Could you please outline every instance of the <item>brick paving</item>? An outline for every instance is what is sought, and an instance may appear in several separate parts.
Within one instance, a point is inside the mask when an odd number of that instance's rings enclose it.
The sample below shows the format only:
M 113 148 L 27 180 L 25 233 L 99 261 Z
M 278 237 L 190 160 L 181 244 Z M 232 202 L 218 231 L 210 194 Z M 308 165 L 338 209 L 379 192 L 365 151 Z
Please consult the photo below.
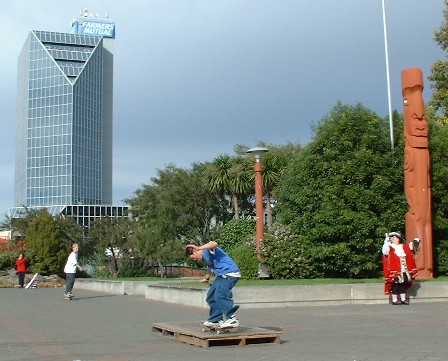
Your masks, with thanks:
M 415 303 L 409 306 L 373 305 L 316 306 L 246 309 L 242 307 L 237 313 L 242 324 L 282 331 L 281 344 L 212 347 L 206 349 L 174 341 L 151 330 L 154 322 L 198 321 L 206 319 L 206 309 L 146 300 L 141 296 L 118 295 L 77 289 L 75 284 L 74 293 L 78 299 L 74 301 L 64 301 L 62 288 L 48 288 L 31 290 L 17 289 L 0 289 L 0 361 L 75 361 L 130 361 L 157 360 L 161 361 L 240 360 L 248 361 L 257 360 L 350 361 L 448 361 L 448 302 Z

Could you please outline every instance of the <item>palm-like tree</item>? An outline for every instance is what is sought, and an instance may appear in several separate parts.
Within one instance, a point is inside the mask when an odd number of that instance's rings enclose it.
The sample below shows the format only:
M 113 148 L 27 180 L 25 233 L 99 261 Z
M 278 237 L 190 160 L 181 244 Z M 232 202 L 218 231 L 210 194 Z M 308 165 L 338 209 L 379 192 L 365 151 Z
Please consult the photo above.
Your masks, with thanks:
M 271 226 L 273 221 L 271 203 L 272 199 L 276 197 L 275 195 L 277 186 L 287 165 L 301 150 L 301 146 L 297 144 L 289 143 L 283 146 L 268 145 L 262 142 L 260 142 L 256 145 L 260 147 L 268 148 L 269 152 L 264 155 L 262 161 L 262 174 L 263 194 L 266 201 L 266 207 L 265 211 L 267 216 L 267 225 Z M 252 172 L 252 183 L 253 185 L 255 176 Z
M 262 177 L 262 181 L 264 193 L 266 200 L 266 206 L 267 224 L 269 227 L 272 226 L 272 217 L 271 200 L 275 189 L 281 176 L 284 165 L 281 158 L 272 153 L 271 154 L 267 153 L 263 160 Z
M 243 198 L 248 195 L 249 189 L 250 191 L 252 185 L 251 178 L 252 173 L 247 159 L 242 157 L 233 157 L 233 166 L 229 170 L 229 183 L 228 188 L 232 196 L 233 205 L 235 212 L 235 219 L 239 219 L 240 209 L 240 204 Z
M 250 177 L 247 171 L 247 163 L 245 159 L 241 157 L 234 157 L 227 155 L 220 155 L 209 164 L 206 169 L 206 180 L 210 190 L 216 193 L 223 199 L 229 196 L 234 210 L 234 219 L 240 219 L 240 207 L 239 205 L 242 197 L 247 194 L 247 193 L 250 188 Z

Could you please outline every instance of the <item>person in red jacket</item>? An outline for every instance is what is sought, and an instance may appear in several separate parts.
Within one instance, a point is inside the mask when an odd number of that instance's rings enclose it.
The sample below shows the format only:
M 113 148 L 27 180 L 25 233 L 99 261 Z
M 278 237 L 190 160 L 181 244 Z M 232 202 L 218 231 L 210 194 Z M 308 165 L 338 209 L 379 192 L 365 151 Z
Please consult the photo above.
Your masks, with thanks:
M 392 300 L 392 305 L 408 305 L 409 303 L 406 299 L 407 290 L 411 287 L 417 274 L 417 270 L 413 253 L 413 243 L 405 244 L 407 243 L 401 244 L 401 234 L 397 232 L 390 232 L 386 237 L 382 248 L 383 260 L 383 267 L 385 283 L 385 294 L 391 294 Z
M 22 251 L 17 258 L 16 263 L 16 274 L 18 275 L 19 283 L 19 287 L 22 288 L 24 287 L 24 283 L 25 277 L 27 270 L 26 259 L 25 255 Z

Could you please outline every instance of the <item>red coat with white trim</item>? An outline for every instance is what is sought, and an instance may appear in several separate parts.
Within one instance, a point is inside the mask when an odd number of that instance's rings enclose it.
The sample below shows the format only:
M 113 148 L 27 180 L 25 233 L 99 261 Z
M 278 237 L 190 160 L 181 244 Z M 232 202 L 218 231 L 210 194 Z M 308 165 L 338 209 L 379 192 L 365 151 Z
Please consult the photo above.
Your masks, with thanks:
M 391 286 L 402 272 L 400 257 L 396 255 L 394 247 L 390 247 L 389 255 L 383 255 L 382 259 L 383 261 L 383 268 L 385 283 L 385 294 L 390 294 Z M 412 250 L 407 243 L 402 245 L 406 256 L 406 263 L 407 269 L 411 277 L 408 283 L 408 289 L 412 286 L 413 280 L 417 274 L 417 269 Z

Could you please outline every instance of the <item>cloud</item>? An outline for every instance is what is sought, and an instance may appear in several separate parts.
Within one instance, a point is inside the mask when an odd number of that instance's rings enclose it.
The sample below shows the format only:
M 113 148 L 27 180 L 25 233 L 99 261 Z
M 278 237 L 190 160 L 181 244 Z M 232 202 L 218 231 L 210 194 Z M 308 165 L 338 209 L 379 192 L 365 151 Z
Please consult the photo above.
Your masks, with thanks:
M 132 6 L 119 0 L 89 1 L 89 11 L 104 16 L 107 10 L 118 28 L 114 48 L 114 202 L 126 198 L 168 164 L 187 167 L 194 162 L 208 161 L 223 153 L 232 154 L 234 144 L 254 145 L 260 140 L 275 144 L 290 142 L 305 144 L 312 138 L 311 126 L 328 113 L 338 100 L 348 104 L 360 103 L 385 117 L 388 113 L 388 106 L 381 2 L 376 0 L 317 0 L 309 1 L 285 0 L 209 1 L 205 0 L 133 1 Z M 5 167 L 0 186 L 0 212 L 12 206 L 15 135 L 15 106 L 18 57 L 30 29 L 69 32 L 71 22 L 85 5 L 82 1 L 61 2 L 54 0 L 28 1 L 18 0 L 4 3 L 0 14 L 2 51 L 0 66 L 3 86 L 0 90 L 2 145 L 1 164 Z M 420 66 L 426 78 L 434 61 L 445 56 L 433 41 L 434 32 L 443 21 L 444 0 L 395 0 L 386 2 L 393 109 L 401 110 L 401 70 L 407 67 Z M 431 93 L 430 84 L 425 80 L 424 98 L 429 101 Z

